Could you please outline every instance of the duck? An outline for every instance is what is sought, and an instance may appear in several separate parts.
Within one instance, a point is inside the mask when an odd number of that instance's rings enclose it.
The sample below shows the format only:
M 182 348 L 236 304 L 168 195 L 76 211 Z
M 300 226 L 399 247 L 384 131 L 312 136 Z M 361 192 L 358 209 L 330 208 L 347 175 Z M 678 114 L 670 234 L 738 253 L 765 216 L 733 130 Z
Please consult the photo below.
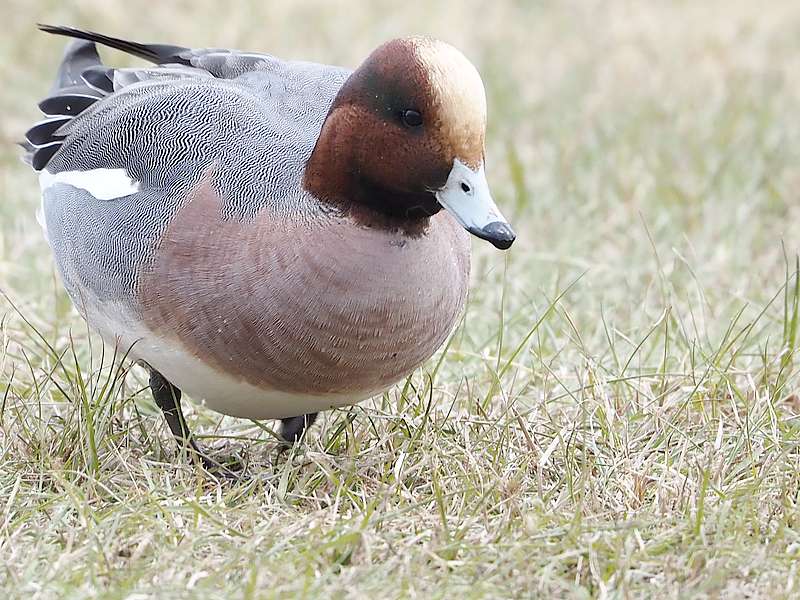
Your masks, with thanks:
M 25 160 L 38 175 L 42 202 L 37 214 L 65 290 L 83 319 L 124 357 L 148 369 L 150 390 L 177 442 L 209 464 L 213 464 L 194 441 L 181 408 L 181 394 L 221 414 L 256 420 L 280 419 L 279 435 L 288 445 L 299 441 L 320 411 L 357 403 L 385 392 L 427 361 L 451 334 L 463 310 L 469 286 L 471 234 L 505 251 L 517 237 L 492 197 L 485 172 L 486 96 L 480 73 L 460 51 L 445 42 L 425 37 L 398 38 L 378 46 L 355 70 L 245 51 L 140 43 L 66 26 L 38 25 L 42 31 L 70 38 L 49 93 L 38 105 L 44 117 L 25 133 Z M 147 66 L 119 68 L 104 65 L 98 54 L 97 43 L 148 61 Z

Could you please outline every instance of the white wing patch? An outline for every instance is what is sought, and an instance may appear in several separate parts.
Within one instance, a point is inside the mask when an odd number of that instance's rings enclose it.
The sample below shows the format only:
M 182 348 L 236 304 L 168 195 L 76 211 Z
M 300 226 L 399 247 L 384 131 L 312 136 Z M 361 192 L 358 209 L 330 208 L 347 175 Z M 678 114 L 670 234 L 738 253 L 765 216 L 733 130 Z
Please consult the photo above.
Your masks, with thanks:
M 84 190 L 95 198 L 108 201 L 127 196 L 139 192 L 140 182 L 131 179 L 124 168 L 111 169 L 100 168 L 83 171 L 66 171 L 53 174 L 46 170 L 42 170 L 39 177 L 40 187 L 42 192 L 54 185 L 61 183 Z

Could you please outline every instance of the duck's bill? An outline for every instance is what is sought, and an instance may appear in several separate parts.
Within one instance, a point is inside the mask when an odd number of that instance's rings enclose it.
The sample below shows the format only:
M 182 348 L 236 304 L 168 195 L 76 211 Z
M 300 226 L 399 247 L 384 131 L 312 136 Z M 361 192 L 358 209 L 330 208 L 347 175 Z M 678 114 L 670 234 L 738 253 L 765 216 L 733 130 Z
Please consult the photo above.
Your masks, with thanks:
M 459 223 L 472 234 L 491 243 L 499 249 L 508 249 L 514 241 L 516 236 L 506 219 L 502 216 L 491 195 L 483 166 L 475 171 L 456 159 L 444 187 L 436 192 L 437 201 L 456 218 Z

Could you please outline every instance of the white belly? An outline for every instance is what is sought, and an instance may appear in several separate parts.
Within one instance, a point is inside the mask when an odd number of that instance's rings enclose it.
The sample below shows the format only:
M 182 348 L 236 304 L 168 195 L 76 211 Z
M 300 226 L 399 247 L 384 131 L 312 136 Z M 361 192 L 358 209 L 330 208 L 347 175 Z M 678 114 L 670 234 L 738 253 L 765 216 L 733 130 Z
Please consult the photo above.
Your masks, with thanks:
M 138 359 L 146 362 L 157 370 L 169 381 L 190 396 L 192 400 L 226 415 L 252 419 L 273 419 L 290 417 L 356 403 L 376 394 L 369 392 L 353 395 L 311 396 L 258 388 L 246 382 L 236 380 L 211 367 L 179 348 L 169 347 L 165 341 L 144 338 L 133 347 L 132 354 Z
M 100 333 L 105 343 L 117 347 L 119 355 L 126 355 L 132 360 L 143 361 L 155 369 L 194 401 L 215 411 L 226 415 L 257 420 L 286 418 L 354 404 L 379 394 L 385 390 L 377 390 L 345 395 L 304 395 L 255 387 L 247 382 L 235 379 L 207 365 L 187 352 L 178 343 L 157 334 L 128 318 L 120 317 L 120 310 L 112 310 L 113 316 L 106 310 L 89 310 L 89 324 Z

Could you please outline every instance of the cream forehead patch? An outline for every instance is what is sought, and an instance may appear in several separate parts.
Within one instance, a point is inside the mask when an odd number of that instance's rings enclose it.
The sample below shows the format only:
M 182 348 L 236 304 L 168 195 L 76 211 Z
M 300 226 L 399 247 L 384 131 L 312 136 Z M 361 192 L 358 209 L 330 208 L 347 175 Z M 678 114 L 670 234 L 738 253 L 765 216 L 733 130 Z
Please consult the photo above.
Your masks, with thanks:
M 431 87 L 432 99 L 439 111 L 440 118 L 445 122 L 455 125 L 460 123 L 471 129 L 478 128 L 482 133 L 486 119 L 486 103 L 485 92 L 482 80 L 476 68 L 459 50 L 448 44 L 437 40 L 414 39 L 414 48 L 416 56 L 427 72 Z

